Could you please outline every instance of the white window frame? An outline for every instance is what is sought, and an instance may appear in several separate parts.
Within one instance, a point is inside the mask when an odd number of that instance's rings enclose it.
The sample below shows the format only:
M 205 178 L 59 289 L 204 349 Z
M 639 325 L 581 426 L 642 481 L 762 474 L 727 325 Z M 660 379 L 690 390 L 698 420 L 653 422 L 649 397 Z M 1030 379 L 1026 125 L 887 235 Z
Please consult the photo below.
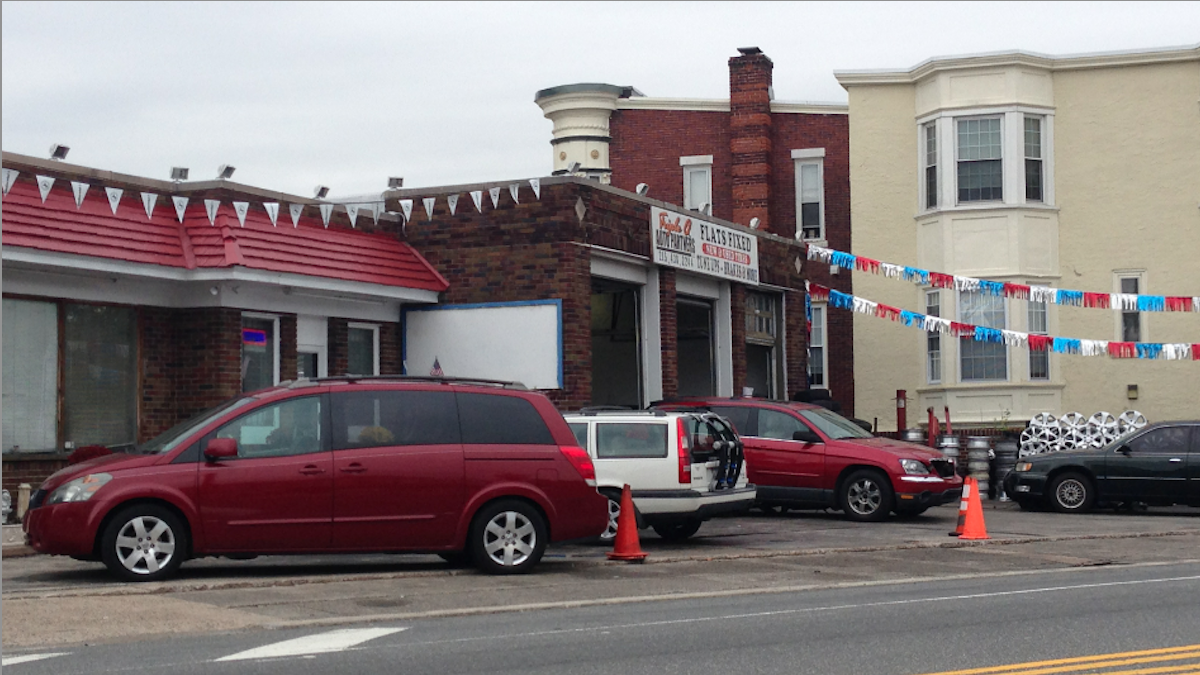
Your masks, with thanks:
M 964 378 L 962 340 L 960 337 L 958 345 L 957 364 L 959 384 L 973 384 L 1007 382 L 1011 381 L 1012 363 L 1010 349 L 1002 343 L 998 343 L 1003 350 L 1005 362 L 1005 371 L 1003 377 L 998 379 L 974 379 L 968 380 Z M 979 294 L 972 294 L 966 291 L 960 291 L 956 298 L 956 312 L 959 322 L 981 325 L 972 321 L 966 321 L 963 315 L 963 298 L 968 296 L 984 298 L 998 297 Z M 999 300 L 1003 311 L 1003 325 L 998 328 L 1004 329 L 1010 325 L 1009 308 L 1005 299 L 1000 296 Z
M 812 303 L 813 325 L 820 325 L 822 340 L 818 345 L 811 342 L 812 330 L 809 334 L 808 366 L 807 379 L 811 380 L 812 371 L 811 348 L 815 346 L 821 348 L 821 371 L 825 381 L 819 385 L 811 385 L 820 388 L 829 389 L 829 382 L 830 376 L 828 364 L 829 360 L 828 337 L 828 307 L 826 303 Z M 821 319 L 818 324 L 818 313 Z
M 369 374 L 355 373 L 355 375 L 372 375 L 376 376 L 380 375 L 380 324 L 352 322 L 348 322 L 347 326 L 348 330 L 347 335 L 347 360 L 349 356 L 349 330 L 354 329 L 368 330 L 372 332 L 373 366 L 374 372 Z
M 1045 183 L 1046 163 L 1044 142 L 1046 121 L 1044 115 L 1028 114 L 1022 115 L 1022 187 L 1023 199 L 1028 203 L 1042 203 L 1046 194 Z M 1030 161 L 1038 161 L 1041 166 L 1041 183 L 1040 188 L 1043 198 L 1035 199 L 1028 199 L 1028 174 L 1026 164 Z M 1026 126 L 1029 120 L 1036 120 L 1038 124 L 1039 147 L 1037 156 L 1030 156 L 1028 152 L 1028 144 L 1024 141 L 1027 133 Z
M 940 187 L 943 183 L 940 150 L 942 143 L 936 118 L 918 126 L 920 155 L 920 202 L 922 211 L 930 211 L 937 210 L 942 203 Z M 934 169 L 934 192 L 931 205 L 928 185 L 928 179 L 927 175 L 930 168 Z M 932 157 L 930 157 L 929 147 L 930 133 L 934 144 Z
M 682 156 L 679 161 L 683 171 L 683 185 L 684 201 L 683 205 L 685 209 L 699 211 L 706 203 L 709 207 L 709 214 L 711 214 L 713 197 L 712 186 L 712 175 L 713 155 L 703 155 L 701 156 Z M 697 204 L 691 192 L 692 174 L 703 174 L 708 190 L 708 200 Z
M 245 311 L 241 315 L 242 319 L 248 318 L 252 319 L 272 321 L 273 325 L 272 331 L 273 347 L 273 379 L 272 386 L 280 384 L 280 319 L 279 315 Z
M 1007 171 L 1006 158 L 1011 156 L 1006 143 L 1010 135 L 1006 133 L 1004 115 L 963 115 L 954 118 L 954 133 L 953 137 L 955 189 L 955 198 L 952 203 L 959 206 L 968 205 L 1005 203 L 1005 196 L 1010 194 L 1010 186 L 1006 185 Z M 982 199 L 963 201 L 959 195 L 959 170 L 963 162 L 972 162 L 975 161 L 999 161 L 1001 181 L 1001 199 Z M 998 159 L 981 160 L 963 159 L 960 155 L 961 145 L 959 139 L 959 125 L 964 122 L 981 121 L 989 121 L 996 120 L 1000 135 L 1000 155 Z M 1023 152 L 1019 156 L 1023 157 Z
M 939 384 L 943 381 L 944 357 L 945 352 L 941 332 L 934 331 L 927 334 L 926 339 L 926 381 L 931 384 Z M 941 316 L 941 290 L 927 290 L 925 294 L 925 311 L 927 315 Z M 938 375 L 935 379 L 933 372 L 933 365 L 936 357 Z M 937 313 L 932 313 L 929 308 L 935 305 L 938 309 Z M 936 351 L 932 348 L 935 341 L 937 345 Z M 930 303 L 931 299 L 937 303 Z
M 1118 307 L 1113 307 L 1116 341 L 1125 342 L 1123 318 L 1125 314 L 1138 314 L 1138 342 L 1145 343 L 1149 342 L 1147 321 L 1144 312 L 1128 312 Z M 1126 279 L 1136 279 L 1138 286 L 1138 294 L 1147 294 L 1146 287 L 1146 270 L 1114 270 L 1113 293 L 1125 293 L 1122 289 L 1122 281 Z
M 1045 301 L 1036 301 L 1032 300 L 1027 301 L 1026 317 L 1028 334 L 1035 335 L 1048 335 L 1050 327 L 1049 303 Z M 1040 352 L 1030 349 L 1028 363 L 1028 379 L 1032 382 L 1046 382 L 1051 380 L 1051 367 L 1050 350 Z M 1033 361 L 1035 357 L 1045 359 L 1046 369 L 1046 377 L 1035 378 L 1033 374 Z M 1041 312 L 1043 319 L 1043 325 L 1040 330 L 1034 330 L 1034 319 L 1036 305 L 1041 305 L 1041 309 L 1036 311 Z
M 1019 206 L 1053 208 L 1055 204 L 1054 123 L 1055 111 L 1051 109 L 1020 105 L 942 111 L 916 119 L 916 166 L 919 185 L 918 192 L 920 200 L 918 211 L 924 213 L 943 211 L 989 209 Z M 958 202 L 958 151 L 957 122 L 964 119 L 1001 118 L 1002 156 L 1002 201 L 986 201 Z M 1027 200 L 1025 190 L 1024 120 L 1027 116 L 1041 119 L 1042 200 Z M 926 157 L 925 127 L 928 123 L 935 126 L 937 138 L 938 191 L 936 207 L 926 207 L 925 169 L 928 165 Z
M 792 149 L 791 154 L 794 164 L 795 210 L 796 224 L 796 238 L 822 245 L 827 242 L 825 211 L 826 198 L 823 164 L 824 166 L 825 148 L 811 148 L 809 149 Z M 819 215 L 818 219 L 819 237 L 804 237 L 802 230 L 802 192 L 803 188 L 802 171 L 803 166 L 815 166 L 817 170 L 817 180 L 819 187 Z

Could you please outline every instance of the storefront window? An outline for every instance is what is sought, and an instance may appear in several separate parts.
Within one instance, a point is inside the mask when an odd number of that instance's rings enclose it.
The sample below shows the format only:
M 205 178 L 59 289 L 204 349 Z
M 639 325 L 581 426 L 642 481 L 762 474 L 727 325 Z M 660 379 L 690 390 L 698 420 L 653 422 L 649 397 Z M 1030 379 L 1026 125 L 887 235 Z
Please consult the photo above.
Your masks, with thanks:
M 95 444 L 109 446 L 128 444 L 136 442 L 137 367 L 136 314 L 132 308 L 98 305 L 67 304 L 65 308 L 64 324 L 63 385 L 64 389 L 63 420 L 63 439 L 78 446 Z
M 3 387 L 2 410 L 3 422 L 2 445 L 4 453 L 53 449 L 56 445 L 56 430 L 58 365 L 58 307 L 56 303 L 3 299 Z
M 242 325 L 242 391 L 248 392 L 270 387 L 276 385 L 278 368 L 277 363 L 277 319 L 247 316 L 243 316 Z

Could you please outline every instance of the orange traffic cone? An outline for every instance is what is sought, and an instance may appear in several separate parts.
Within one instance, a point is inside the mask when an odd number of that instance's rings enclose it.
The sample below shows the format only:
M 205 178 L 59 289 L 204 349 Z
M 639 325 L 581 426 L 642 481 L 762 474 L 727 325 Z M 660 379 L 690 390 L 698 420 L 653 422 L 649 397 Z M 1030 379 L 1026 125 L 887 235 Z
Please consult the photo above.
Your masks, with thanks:
M 643 562 L 648 555 L 641 550 L 637 528 L 636 518 L 630 488 L 627 483 L 623 488 L 618 519 L 617 533 L 614 539 L 614 550 L 607 554 L 608 559 L 635 562 Z
M 947 533 L 951 536 L 957 537 L 963 535 L 969 503 L 969 497 L 973 490 L 972 486 L 975 485 L 974 479 L 968 477 L 964 481 L 956 527 L 954 531 Z
M 963 531 L 959 538 L 966 540 L 984 540 L 989 539 L 985 526 L 982 506 L 978 492 L 977 480 L 971 479 L 973 487 L 970 493 Z

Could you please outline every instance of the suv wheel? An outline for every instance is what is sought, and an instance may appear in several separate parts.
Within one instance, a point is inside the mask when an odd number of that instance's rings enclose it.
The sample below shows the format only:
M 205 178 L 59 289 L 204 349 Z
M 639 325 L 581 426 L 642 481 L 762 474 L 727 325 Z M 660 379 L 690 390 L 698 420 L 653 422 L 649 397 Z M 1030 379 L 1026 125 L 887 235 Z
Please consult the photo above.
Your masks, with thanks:
M 116 575 L 127 581 L 159 581 L 172 575 L 180 567 L 188 547 L 187 534 L 180 519 L 166 508 L 152 504 L 136 504 L 120 510 L 106 526 L 101 539 L 101 557 L 108 569 Z
M 529 572 L 543 556 L 547 543 L 547 529 L 543 519 L 536 509 L 527 503 L 515 500 L 502 500 L 488 505 L 479 511 L 472 524 L 470 539 L 471 559 L 481 571 L 493 574 L 516 574 Z
M 1081 513 L 1089 511 L 1094 501 L 1094 491 L 1090 480 L 1081 474 L 1075 473 L 1065 473 L 1056 477 L 1050 484 L 1049 493 L 1051 506 L 1057 511 L 1063 513 Z
M 850 520 L 876 522 L 885 519 L 893 507 L 893 490 L 886 476 L 875 470 L 863 469 L 851 473 L 843 483 L 839 495 L 839 505 Z
M 695 534 L 701 526 L 702 521 L 695 519 L 689 519 L 687 520 L 653 524 L 652 528 L 661 538 L 667 541 L 683 541 Z

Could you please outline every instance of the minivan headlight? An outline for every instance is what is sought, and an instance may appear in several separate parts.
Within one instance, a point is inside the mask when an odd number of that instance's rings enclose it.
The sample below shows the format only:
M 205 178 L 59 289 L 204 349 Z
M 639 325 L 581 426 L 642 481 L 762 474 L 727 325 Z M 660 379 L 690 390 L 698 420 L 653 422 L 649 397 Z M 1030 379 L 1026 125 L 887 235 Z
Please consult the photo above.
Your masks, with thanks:
M 1034 465 L 1030 462 L 1026 461 L 1027 462 L 1018 462 L 1014 467 L 1014 472 L 1027 472 L 1031 470 Z
M 900 464 L 906 474 L 915 475 L 928 475 L 930 472 L 929 468 L 921 461 L 913 459 L 901 459 Z
M 113 478 L 109 473 L 97 473 L 84 476 L 70 481 L 57 488 L 47 499 L 46 504 L 50 505 L 67 502 L 80 502 L 87 501 L 102 487 Z

